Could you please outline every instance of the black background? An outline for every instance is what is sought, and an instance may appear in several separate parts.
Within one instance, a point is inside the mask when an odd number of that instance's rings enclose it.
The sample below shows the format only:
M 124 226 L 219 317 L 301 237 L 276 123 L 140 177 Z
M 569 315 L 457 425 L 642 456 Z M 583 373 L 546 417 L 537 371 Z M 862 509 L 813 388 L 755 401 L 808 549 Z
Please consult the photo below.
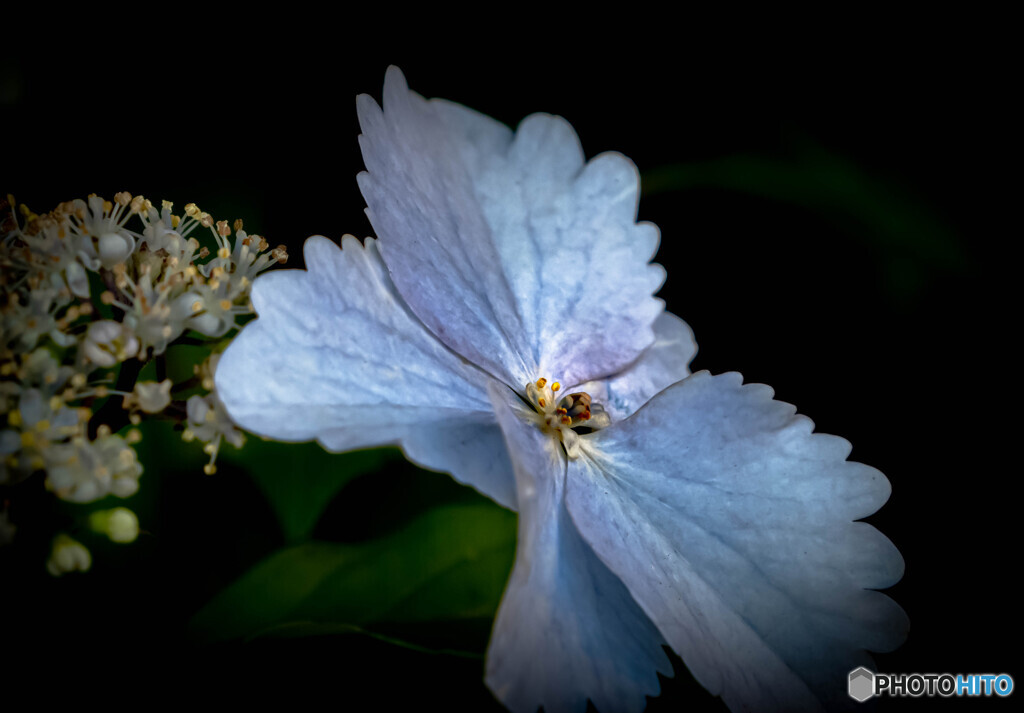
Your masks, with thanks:
M 1017 354 L 1008 348 L 1018 323 L 1013 242 L 1020 230 L 1006 221 L 1015 146 L 1009 131 L 1007 59 L 999 41 L 957 26 L 840 40 L 819 28 L 815 41 L 764 34 L 756 44 L 728 35 L 711 42 L 694 26 L 669 39 L 606 31 L 567 47 L 560 33 L 525 32 L 515 43 L 462 49 L 456 37 L 386 48 L 359 38 L 358 28 L 210 28 L 180 19 L 163 25 L 143 22 L 48 45 L 42 25 L 2 51 L 0 188 L 39 210 L 93 192 L 109 197 L 118 190 L 198 204 L 218 218 L 243 217 L 250 229 L 290 248 L 293 266 L 301 266 L 301 242 L 307 235 L 372 235 L 354 179 L 361 168 L 353 97 L 363 91 L 379 97 L 386 65 L 397 63 L 420 94 L 451 98 L 513 125 L 534 110 L 560 114 L 575 126 L 588 157 L 609 149 L 623 152 L 653 181 L 668 167 L 741 155 L 793 167 L 809 149 L 839 158 L 880 193 L 925 219 L 909 222 L 902 241 L 880 232 L 854 210 L 816 205 L 809 187 L 787 201 L 713 185 L 652 191 L 641 200 L 639 217 L 659 224 L 668 279 L 659 296 L 694 328 L 700 349 L 694 369 L 742 372 L 748 381 L 767 383 L 825 431 L 853 442 L 852 458 L 881 468 L 894 486 L 890 502 L 871 519 L 902 550 L 906 576 L 888 592 L 910 614 L 911 634 L 901 650 L 876 656 L 879 671 L 1019 674 L 1017 477 Z M 169 509 L 159 556 L 107 573 L 102 596 L 83 583 L 58 595 L 34 589 L 0 614 L 17 622 L 15 643 L 0 652 L 7 670 L 56 676 L 87 672 L 91 683 L 114 691 L 144 677 L 176 683 L 154 691 L 187 691 L 195 680 L 218 684 L 230 698 L 286 687 L 299 702 L 314 692 L 335 691 L 339 701 L 376 701 L 385 709 L 418 701 L 474 710 L 490 702 L 475 662 L 450 664 L 324 640 L 308 648 L 190 650 L 179 641 L 180 627 L 211 586 L 240 572 L 267 543 L 248 543 L 243 528 L 271 517 L 243 478 L 205 479 L 199 474 L 164 487 Z M 102 626 L 86 626 L 63 605 L 67 596 L 85 597 Z M 26 570 L 12 566 L 1 587 L 17 595 Z M 958 709 L 1006 701 L 916 701 Z M 192 595 L 178 578 L 188 575 L 201 585 Z

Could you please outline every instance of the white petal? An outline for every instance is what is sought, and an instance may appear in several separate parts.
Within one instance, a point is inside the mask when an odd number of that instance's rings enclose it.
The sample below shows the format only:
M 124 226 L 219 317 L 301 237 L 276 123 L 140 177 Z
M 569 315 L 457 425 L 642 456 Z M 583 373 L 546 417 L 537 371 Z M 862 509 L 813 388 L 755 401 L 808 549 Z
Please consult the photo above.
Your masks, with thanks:
M 245 327 L 224 354 L 217 366 L 215 386 L 230 415 L 240 426 L 264 436 L 282 440 L 316 440 L 334 452 L 397 442 L 418 465 L 449 472 L 505 506 L 514 507 L 514 480 L 484 384 L 488 377 L 448 350 L 411 314 L 395 291 L 372 239 L 363 246 L 354 238 L 344 237 L 341 249 L 323 237 L 313 237 L 304 245 L 308 271 L 280 270 L 263 276 L 254 281 L 252 297 L 259 318 Z
M 908 625 L 905 613 L 884 594 L 866 589 L 890 586 L 902 576 L 903 560 L 890 541 L 868 524 L 851 521 L 871 514 L 887 500 L 890 490 L 886 477 L 871 467 L 845 461 L 851 446 L 841 438 L 812 433 L 813 423 L 788 405 L 772 400 L 772 389 L 762 385 L 742 386 L 739 374 L 714 376 L 702 371 L 662 392 L 628 419 L 582 439 L 585 456 L 568 465 L 567 506 L 582 535 L 627 587 L 701 683 L 735 710 L 812 710 L 845 700 L 845 675 L 868 659 L 863 650 L 888 651 L 902 643 Z
M 690 375 L 689 364 L 697 353 L 697 347 L 692 331 L 684 321 L 671 313 L 663 312 L 654 323 L 655 341 L 632 365 L 608 379 L 587 382 L 570 389 L 587 393 L 608 412 L 613 422 L 625 419 L 654 396 L 671 385 Z
M 90 294 L 89 288 L 88 277 L 84 268 L 77 260 L 71 260 L 66 267 L 66 277 L 68 285 L 73 294 L 77 297 L 88 299 Z
M 564 119 L 538 114 L 524 120 L 515 134 L 500 124 L 463 107 L 440 101 L 429 102 L 409 91 L 399 70 L 391 67 L 385 80 L 383 112 L 370 97 L 359 97 L 360 141 L 368 171 L 359 177 L 371 221 L 382 242 L 382 252 L 397 287 L 418 317 L 449 346 L 515 388 L 540 376 L 576 383 L 609 374 L 629 365 L 654 338 L 650 327 L 664 305 L 652 296 L 664 280 L 664 269 L 649 263 L 660 240 L 656 226 L 635 223 L 640 181 L 635 166 L 621 154 L 606 153 L 585 164 L 576 134 Z
M 564 506 L 565 459 L 555 441 L 518 418 L 511 393 L 502 386 L 491 392 L 515 465 L 520 511 L 516 562 L 495 623 L 488 652 L 486 682 L 498 698 L 514 713 L 535 713 L 541 705 L 547 713 L 585 713 L 587 697 L 604 713 L 643 711 L 647 695 L 657 695 L 660 685 L 655 671 L 672 672 L 661 646 L 664 640 L 615 575 L 609 572 L 579 535 Z
M 130 255 L 134 248 L 134 237 L 121 233 L 111 232 L 102 234 L 98 240 L 98 251 L 101 264 L 108 269 L 121 262 Z

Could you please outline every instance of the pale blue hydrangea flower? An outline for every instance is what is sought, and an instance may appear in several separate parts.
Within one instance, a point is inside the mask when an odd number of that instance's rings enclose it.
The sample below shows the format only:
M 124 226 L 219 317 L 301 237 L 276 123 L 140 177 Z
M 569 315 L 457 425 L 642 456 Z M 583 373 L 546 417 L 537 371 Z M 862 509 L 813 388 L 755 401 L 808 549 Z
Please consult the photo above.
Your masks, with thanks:
M 858 521 L 884 504 L 891 489 L 880 471 L 846 460 L 851 445 L 840 438 L 812 433 L 814 425 L 762 385 L 742 385 L 739 374 L 688 373 L 696 348 L 689 328 L 653 297 L 666 273 L 651 261 L 660 239 L 656 226 L 635 222 L 640 181 L 634 165 L 621 154 L 605 153 L 586 163 L 576 135 L 562 118 L 539 114 L 525 118 L 516 131 L 464 107 L 411 93 L 397 68 L 387 72 L 382 109 L 367 95 L 357 100 L 367 172 L 358 178 L 378 240 L 309 238 L 304 249 L 308 271 L 277 271 L 256 280 L 252 297 L 258 316 L 227 349 L 217 371 L 217 388 L 232 417 L 246 429 L 282 440 L 316 440 L 334 451 L 397 443 L 419 465 L 449 473 L 520 514 L 516 562 L 495 622 L 487 657 L 487 684 L 516 713 L 584 711 L 588 697 L 600 711 L 639 711 L 660 690 L 656 672 L 672 673 L 663 643 L 678 652 L 698 681 L 736 710 L 815 710 L 843 702 L 847 671 L 900 644 L 908 627 L 904 611 L 879 591 L 900 579 L 904 562 L 895 547 L 872 526 Z

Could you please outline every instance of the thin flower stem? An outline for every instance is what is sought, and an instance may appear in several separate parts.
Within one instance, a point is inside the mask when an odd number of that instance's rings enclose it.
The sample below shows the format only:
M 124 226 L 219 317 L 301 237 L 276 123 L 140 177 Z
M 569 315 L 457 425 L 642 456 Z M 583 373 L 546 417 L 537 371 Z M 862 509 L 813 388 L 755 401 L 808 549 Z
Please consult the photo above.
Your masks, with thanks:
M 116 433 L 130 422 L 128 411 L 122 408 L 120 399 L 110 398 L 94 414 L 89 422 L 88 431 L 90 439 L 95 439 L 100 426 L 106 423 L 112 433 Z M 123 363 L 119 372 L 115 388 L 118 391 L 131 393 L 134 387 L 143 364 L 140 360 L 133 358 Z

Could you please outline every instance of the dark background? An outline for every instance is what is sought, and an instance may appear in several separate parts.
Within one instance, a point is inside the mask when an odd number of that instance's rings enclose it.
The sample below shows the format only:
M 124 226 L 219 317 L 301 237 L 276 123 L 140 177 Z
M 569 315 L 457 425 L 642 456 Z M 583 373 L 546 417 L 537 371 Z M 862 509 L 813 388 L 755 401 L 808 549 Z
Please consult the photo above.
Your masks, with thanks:
M 807 47 L 787 40 L 690 44 L 701 31 L 690 29 L 680 41 L 596 41 L 569 50 L 548 36 L 461 54 L 454 40 L 392 50 L 352 44 L 355 32 L 292 35 L 285 44 L 270 36 L 156 31 L 147 26 L 77 51 L 32 52 L 8 45 L 0 51 L 0 187 L 40 212 L 70 198 L 127 190 L 182 205 L 192 200 L 218 218 L 243 217 L 247 228 L 289 246 L 293 266 L 302 266 L 300 244 L 307 235 L 372 235 L 354 177 L 361 168 L 353 97 L 363 91 L 379 97 L 386 65 L 399 64 L 415 91 L 459 101 L 512 125 L 534 110 L 563 115 L 575 126 L 588 156 L 614 149 L 634 159 L 645 179 L 639 217 L 659 224 L 668 281 L 659 296 L 694 328 L 700 350 L 693 368 L 742 372 L 748 381 L 767 383 L 825 431 L 853 442 L 852 458 L 880 468 L 894 486 L 890 502 L 870 520 L 897 544 L 907 561 L 905 578 L 888 592 L 910 614 L 911 634 L 902 649 L 875 657 L 884 672 L 1019 673 L 1018 560 L 1016 421 L 1010 422 L 1019 358 L 1008 358 L 1019 302 L 1010 288 L 1019 229 L 1006 221 L 1011 157 L 1005 53 L 997 40 L 929 33 L 835 41 L 829 36 Z M 209 479 L 192 470 L 160 486 L 162 521 L 142 525 L 162 536 L 71 584 L 38 578 L 28 555 L 5 555 L 2 589 L 11 597 L 6 669 L 35 674 L 81 675 L 111 690 L 143 680 L 177 681 L 171 692 L 201 681 L 216 683 L 231 696 L 261 695 L 265 688 L 290 689 L 298 701 L 315 691 L 336 691 L 340 701 L 378 701 L 382 708 L 439 701 L 453 709 L 479 709 L 491 701 L 480 681 L 480 661 L 448 661 L 350 637 L 326 637 L 311 643 L 191 649 L 180 636 L 183 623 L 210 595 L 276 544 L 272 516 L 244 474 L 228 473 Z M 398 470 L 386 494 L 398 508 L 419 493 L 415 471 Z M 1001 705 L 1007 701 L 920 701 L 916 707 Z M 683 709 L 686 694 L 672 689 L 664 710 Z M 433 484 L 430 497 L 459 497 Z M 359 517 L 388 517 L 386 504 Z

